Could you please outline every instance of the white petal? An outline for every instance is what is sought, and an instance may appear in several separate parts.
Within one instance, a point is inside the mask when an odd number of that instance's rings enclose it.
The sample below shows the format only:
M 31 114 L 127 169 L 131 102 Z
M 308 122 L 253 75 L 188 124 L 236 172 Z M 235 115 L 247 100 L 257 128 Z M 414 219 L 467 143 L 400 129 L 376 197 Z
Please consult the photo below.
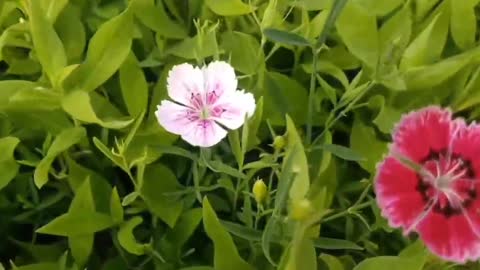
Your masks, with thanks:
M 254 114 L 256 106 L 254 96 L 250 93 L 246 93 L 242 90 L 243 91 L 236 91 L 228 95 L 222 96 L 222 98 L 215 104 L 214 109 L 218 110 L 223 112 L 219 115 L 213 115 L 214 120 L 228 128 L 233 130 L 238 128 L 244 124 L 245 120 L 245 116 L 251 117 Z
M 161 126 L 166 130 L 172 133 L 179 135 L 183 134 L 189 125 L 192 124 L 193 120 L 191 120 L 191 114 L 194 113 L 190 108 L 176 104 L 176 103 L 167 100 L 163 100 L 157 108 L 156 115 L 158 121 Z
M 227 131 L 221 127 L 213 121 L 209 120 L 199 120 L 193 125 L 189 125 L 189 130 L 185 131 L 182 135 L 182 139 L 183 139 L 189 143 L 194 146 L 206 147 L 210 147 L 219 143 L 227 135 Z
M 236 77 L 235 72 L 232 66 L 226 62 L 220 61 L 215 61 L 210 63 L 207 67 L 203 69 L 204 74 L 205 86 L 205 91 L 208 95 L 214 92 L 217 97 L 221 97 L 225 93 L 229 93 L 234 92 L 237 88 L 238 83 Z
M 185 105 L 191 106 L 191 99 L 192 95 L 199 95 L 204 96 L 204 82 L 203 75 L 202 71 L 198 68 L 191 65 L 187 63 L 184 63 L 173 67 L 168 74 L 167 83 L 168 94 L 173 100 Z

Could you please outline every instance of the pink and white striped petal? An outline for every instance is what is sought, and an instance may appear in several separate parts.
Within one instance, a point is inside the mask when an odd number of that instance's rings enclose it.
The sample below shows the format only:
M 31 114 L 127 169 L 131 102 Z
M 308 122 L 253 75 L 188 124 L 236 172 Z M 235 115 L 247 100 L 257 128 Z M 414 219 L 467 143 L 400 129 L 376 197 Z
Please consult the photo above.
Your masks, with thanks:
M 169 97 L 173 100 L 186 106 L 195 107 L 193 103 L 192 99 L 197 99 L 200 97 L 201 102 L 204 103 L 204 98 L 205 93 L 204 88 L 204 80 L 202 71 L 198 68 L 186 63 L 172 67 L 174 68 L 169 72 L 167 80 L 167 88 Z

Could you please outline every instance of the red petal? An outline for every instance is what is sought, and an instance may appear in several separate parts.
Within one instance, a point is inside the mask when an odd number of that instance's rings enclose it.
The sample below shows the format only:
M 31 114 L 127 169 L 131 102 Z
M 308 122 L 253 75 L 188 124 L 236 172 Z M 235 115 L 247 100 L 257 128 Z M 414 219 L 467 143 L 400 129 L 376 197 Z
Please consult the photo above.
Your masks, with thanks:
M 382 215 L 386 217 L 389 221 L 390 226 L 395 227 L 401 227 L 408 230 L 425 209 L 426 203 L 421 194 L 417 189 L 418 183 L 418 178 L 416 173 L 402 164 L 391 156 L 386 158 L 382 164 L 378 167 L 378 171 L 375 183 L 376 198 L 379 206 L 382 211 Z
M 443 259 L 460 263 L 464 263 L 470 260 L 477 260 L 480 256 L 480 240 L 473 231 L 466 217 L 460 214 L 451 216 L 447 218 L 445 215 L 432 211 L 418 224 L 417 229 L 421 239 L 423 240 L 430 251 Z
M 464 161 L 469 161 L 474 173 L 476 178 L 480 178 L 480 125 L 476 124 L 470 126 L 466 128 L 460 129 L 452 145 L 452 152 L 459 155 Z
M 450 110 L 441 108 L 437 106 L 430 106 L 417 111 L 412 112 L 404 116 L 396 127 L 393 136 L 393 142 L 392 149 L 396 152 L 404 155 L 414 161 L 419 162 L 428 156 L 431 150 L 438 151 L 444 150 L 448 148 L 454 126 L 452 123 Z
M 475 184 L 476 195 L 473 200 L 471 204 L 466 206 L 465 212 L 471 224 L 472 229 L 476 234 L 476 235 L 480 237 L 480 181 L 478 180 L 470 180 L 472 181 L 476 181 Z

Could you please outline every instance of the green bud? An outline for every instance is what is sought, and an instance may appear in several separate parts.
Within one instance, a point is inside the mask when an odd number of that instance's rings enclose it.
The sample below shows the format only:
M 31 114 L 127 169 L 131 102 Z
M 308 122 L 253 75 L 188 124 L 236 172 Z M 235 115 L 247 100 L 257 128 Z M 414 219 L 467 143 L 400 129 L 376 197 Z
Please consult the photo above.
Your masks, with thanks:
M 262 181 L 264 180 L 258 179 L 260 180 L 256 180 L 253 186 L 252 192 L 257 203 L 260 204 L 264 201 L 267 196 L 268 190 L 266 184 Z
M 284 137 L 282 136 L 276 136 L 274 139 L 273 144 L 272 144 L 275 150 L 282 150 L 286 145 L 286 141 Z
M 300 221 L 306 220 L 312 214 L 314 210 L 311 204 L 311 202 L 307 199 L 300 199 L 302 200 L 293 201 L 291 206 L 290 213 L 290 217 L 295 220 Z

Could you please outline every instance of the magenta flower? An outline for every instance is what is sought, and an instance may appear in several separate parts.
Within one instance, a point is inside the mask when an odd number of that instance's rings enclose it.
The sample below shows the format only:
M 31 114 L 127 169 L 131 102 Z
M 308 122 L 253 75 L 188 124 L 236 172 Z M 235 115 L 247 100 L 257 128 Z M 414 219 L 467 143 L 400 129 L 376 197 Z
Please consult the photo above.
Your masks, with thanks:
M 233 69 L 227 62 L 216 61 L 201 69 L 186 63 L 172 67 L 167 80 L 168 94 L 173 101 L 163 100 L 156 111 L 156 115 L 161 126 L 170 132 L 179 135 L 186 141 L 194 146 L 209 147 L 219 143 L 227 134 L 226 128 L 232 130 L 239 128 L 245 122 L 245 116 L 251 117 L 256 107 L 254 98 L 252 94 L 237 90 L 237 80 Z
M 393 133 L 393 142 L 388 155 L 378 168 L 375 185 L 378 203 L 384 216 L 388 219 L 390 226 L 402 228 L 405 234 L 415 231 L 433 253 L 446 260 L 462 263 L 480 258 L 480 182 L 477 177 L 480 173 L 480 126 L 476 124 L 467 126 L 463 120 L 453 119 L 450 111 L 437 107 L 428 107 L 404 116 Z M 411 164 L 407 165 L 406 158 L 417 164 L 419 168 Z

